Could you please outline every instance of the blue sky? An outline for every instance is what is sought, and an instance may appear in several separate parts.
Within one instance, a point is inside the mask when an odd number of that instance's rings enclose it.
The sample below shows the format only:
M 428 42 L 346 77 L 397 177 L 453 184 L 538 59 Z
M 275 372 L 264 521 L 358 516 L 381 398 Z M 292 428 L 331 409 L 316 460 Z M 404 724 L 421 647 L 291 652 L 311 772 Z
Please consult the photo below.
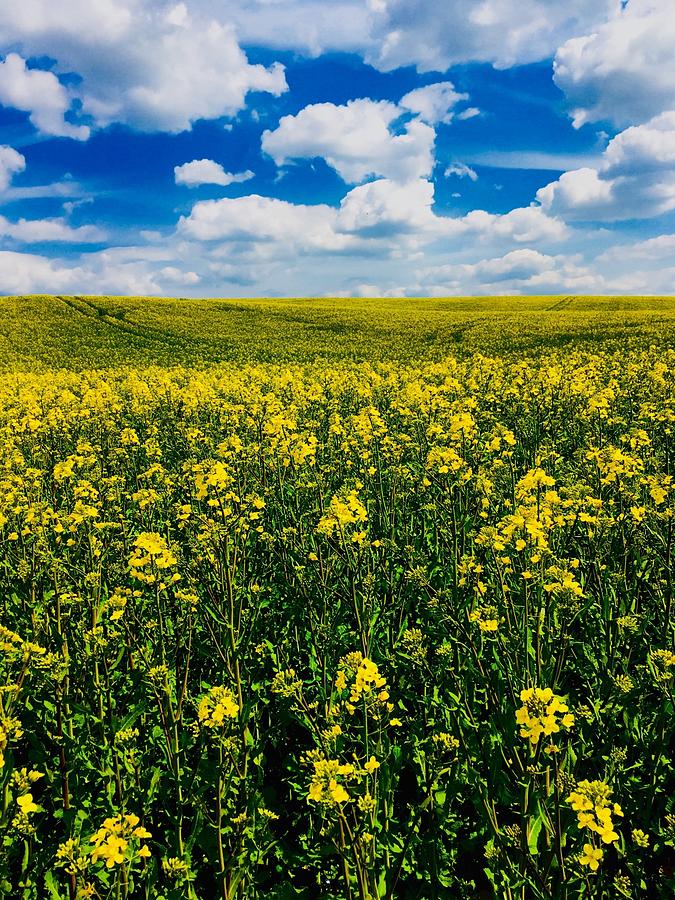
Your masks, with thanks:
M 666 0 L 572 0 L 562 5 L 552 0 L 334 0 L 254 0 L 163 2 L 147 0 L 34 0 L 31 4 L 0 7 L 0 293 L 48 292 L 202 296 L 281 295 L 447 295 L 489 293 L 672 293 L 675 267 L 675 31 Z

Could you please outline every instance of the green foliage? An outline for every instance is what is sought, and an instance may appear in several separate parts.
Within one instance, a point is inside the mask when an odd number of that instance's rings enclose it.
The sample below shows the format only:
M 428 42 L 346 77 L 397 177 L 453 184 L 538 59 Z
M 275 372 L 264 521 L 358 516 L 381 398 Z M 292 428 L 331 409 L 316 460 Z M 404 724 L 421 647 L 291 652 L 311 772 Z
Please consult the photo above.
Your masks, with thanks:
M 305 326 L 336 304 L 258 301 L 208 304 L 108 299 L 96 316 L 74 310 L 61 350 L 77 370 L 95 353 L 107 371 L 8 372 L 0 382 L 0 894 L 25 898 L 354 898 L 563 898 L 670 897 L 674 894 L 675 818 L 673 779 L 673 429 L 675 421 L 675 357 L 638 300 L 608 322 L 602 350 L 564 344 L 535 299 L 521 322 L 512 310 L 488 317 L 488 301 L 431 301 L 436 319 L 472 314 L 472 349 L 511 343 L 503 357 L 476 355 L 413 362 L 430 324 L 422 301 L 375 302 L 392 311 L 377 351 L 390 362 L 352 364 L 376 333 L 363 324 L 367 302 L 346 302 L 335 322 L 350 321 L 349 342 L 308 338 Z M 337 362 L 132 368 L 131 345 L 155 362 L 209 345 L 240 359 L 272 357 L 284 340 L 287 355 L 329 356 Z M 599 328 L 606 302 L 587 300 L 578 320 L 564 307 L 566 334 Z M 115 316 L 185 337 L 149 345 L 108 321 Z M 216 327 L 230 307 L 247 320 L 251 308 L 268 323 L 255 345 L 253 326 Z M 36 337 L 55 325 L 35 317 L 32 350 L 47 366 L 66 364 Z M 294 342 L 278 323 L 279 308 L 302 320 Z M 26 299 L 11 303 L 53 310 L 57 300 Z M 238 335 L 236 352 L 222 337 Z

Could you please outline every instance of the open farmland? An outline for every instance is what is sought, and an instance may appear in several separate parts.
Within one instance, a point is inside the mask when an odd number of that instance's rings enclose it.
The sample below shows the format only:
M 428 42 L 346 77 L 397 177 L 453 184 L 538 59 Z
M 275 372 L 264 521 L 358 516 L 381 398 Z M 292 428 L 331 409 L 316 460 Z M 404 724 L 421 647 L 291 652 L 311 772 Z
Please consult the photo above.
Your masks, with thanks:
M 31 297 L 0 297 L 0 367 L 7 369 L 65 368 L 77 370 L 119 366 L 184 365 L 201 367 L 221 362 L 252 363 L 292 363 L 391 360 L 414 363 L 442 359 L 449 354 L 462 357 L 478 352 L 485 355 L 534 354 L 571 347 L 588 350 L 673 346 L 675 331 L 675 297 L 619 298 L 566 297 L 410 299 L 257 299 L 211 300 L 113 297 Z
M 0 299 L 0 786 L 0 895 L 27 898 L 328 898 L 671 898 L 675 892 L 673 564 L 674 543 L 675 299 L 558 297 L 425 300 L 184 300 L 28 297 Z

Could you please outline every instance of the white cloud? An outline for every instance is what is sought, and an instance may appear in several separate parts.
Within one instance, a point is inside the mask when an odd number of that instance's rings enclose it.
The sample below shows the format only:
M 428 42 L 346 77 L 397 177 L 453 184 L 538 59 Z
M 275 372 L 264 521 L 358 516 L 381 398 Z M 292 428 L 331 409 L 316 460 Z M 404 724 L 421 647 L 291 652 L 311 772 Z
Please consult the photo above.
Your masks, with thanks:
M 486 283 L 493 283 L 499 281 L 512 279 L 523 280 L 550 270 L 555 264 L 555 257 L 549 256 L 532 249 L 523 248 L 509 252 L 502 257 L 483 260 L 469 267 L 471 274 Z
M 530 206 L 511 210 L 504 214 L 492 214 L 482 210 L 472 210 L 460 219 L 446 219 L 448 230 L 452 233 L 472 232 L 486 240 L 511 241 L 515 243 L 553 243 L 563 241 L 569 237 L 569 229 L 561 220 L 546 214 L 540 207 Z
M 145 131 L 178 132 L 189 129 L 194 121 L 232 115 L 244 107 L 249 91 L 265 91 L 277 96 L 287 90 L 283 65 L 251 65 L 238 43 L 232 22 L 216 18 L 212 7 L 193 3 L 169 7 L 159 0 L 122 0 L 118 2 L 73 0 L 67 11 L 50 0 L 26 0 L 23 11 L 9 8 L 20 4 L 0 4 L 0 28 L 7 43 L 20 47 L 24 57 L 46 55 L 56 59 L 58 72 L 75 72 L 83 79 L 70 92 L 81 99 L 83 111 L 93 117 L 98 127 L 117 121 Z M 59 106 L 54 99 L 49 109 L 58 106 L 47 123 L 53 134 Z M 59 82 L 52 73 L 40 73 L 54 80 L 47 87 L 53 95 Z M 69 135 L 84 137 L 84 131 Z
M 537 197 L 545 210 L 568 217 L 592 218 L 603 218 L 605 212 L 613 206 L 612 184 L 602 179 L 596 169 L 585 167 L 564 173 L 559 179 L 538 190 Z
M 401 107 L 419 115 L 422 120 L 432 125 L 439 123 L 450 123 L 455 115 L 454 108 L 459 102 L 468 99 L 469 95 L 465 93 L 457 93 L 452 82 L 447 81 L 433 84 L 416 89 L 403 96 L 399 103 Z
M 238 198 L 201 201 L 195 204 L 188 217 L 181 217 L 178 226 L 178 234 L 199 241 L 233 241 L 260 244 L 271 242 L 298 248 L 309 248 L 338 250 L 345 246 L 349 238 L 336 234 L 333 228 L 336 212 L 326 205 L 303 205 L 253 194 Z
M 675 109 L 655 117 L 645 124 L 628 128 L 611 140 L 604 154 L 602 169 L 608 177 L 616 177 L 633 174 L 637 171 L 671 170 L 675 168 Z
M 191 187 L 206 184 L 214 184 L 222 186 L 227 186 L 233 183 L 242 183 L 254 177 L 254 173 L 250 170 L 235 174 L 226 172 L 221 165 L 210 159 L 193 160 L 193 161 L 174 167 L 175 183 Z
M 583 293 L 600 292 L 604 286 L 604 278 L 584 265 L 578 256 L 544 254 L 531 248 L 522 248 L 499 256 L 464 264 L 449 264 L 418 271 L 422 290 L 434 296 L 465 294 L 497 294 L 506 295 L 524 293 L 557 293 L 568 291 Z
M 4 191 L 9 185 L 14 175 L 25 170 L 25 158 L 18 151 L 7 145 L 0 145 L 0 191 Z
M 598 262 L 623 262 L 629 260 L 639 260 L 645 262 L 650 260 L 675 259 L 675 234 L 665 234 L 630 244 L 621 244 L 612 247 L 598 257 Z
M 77 227 L 72 227 L 62 218 L 32 220 L 20 219 L 16 222 L 12 222 L 0 215 L 0 238 L 10 238 L 18 242 L 27 243 L 50 242 L 73 243 L 96 243 L 105 240 L 106 234 L 99 228 L 92 225 L 85 225 Z
M 599 164 L 600 156 L 596 153 L 575 154 L 563 152 L 528 150 L 486 150 L 471 154 L 470 159 L 471 164 L 497 168 L 512 169 L 532 169 L 562 172 L 573 169 L 585 167 L 593 167 Z
M 31 253 L 0 250 L 0 294 L 60 293 L 85 294 L 132 295 L 142 296 L 175 294 L 176 286 L 192 288 L 199 294 L 198 282 L 199 276 L 192 271 L 150 262 L 143 253 L 134 253 L 132 248 L 123 248 L 126 252 L 120 255 L 110 251 L 95 252 L 84 255 L 75 263 Z
M 28 69 L 25 60 L 16 53 L 9 53 L 0 64 L 0 104 L 28 112 L 30 120 L 37 130 L 44 134 L 67 137 L 79 140 L 86 140 L 91 132 L 87 126 L 75 126 L 66 121 L 64 117 L 71 105 L 71 98 L 54 73 L 37 69 Z
M 349 101 L 344 107 L 328 103 L 313 104 L 304 108 L 297 114 L 282 117 L 276 129 L 263 131 L 262 148 L 280 165 L 291 159 L 322 157 L 349 183 L 357 183 L 375 175 L 402 182 L 429 175 L 433 166 L 434 128 L 417 119 L 408 122 L 401 133 L 392 133 L 391 126 L 401 114 L 401 109 L 391 102 L 361 99 Z
M 353 188 L 341 202 L 335 225 L 339 232 L 358 233 L 362 236 L 382 237 L 406 233 L 421 236 L 424 231 L 438 231 L 439 219 L 431 213 L 435 189 L 430 181 L 418 179 L 401 185 L 384 178 Z
M 75 268 L 67 268 L 54 261 L 39 255 L 0 250 L 0 292 L 7 294 L 18 294 L 43 292 L 56 293 L 74 289 L 80 269 Z
M 612 15 L 620 9 L 620 0 L 564 0 L 484 0 L 469 4 L 460 0 L 447 0 L 443 3 L 431 3 L 426 0 L 369 0 L 372 16 L 371 35 L 372 43 L 367 52 L 367 59 L 381 69 L 389 70 L 406 65 L 416 65 L 420 71 L 444 71 L 454 64 L 471 61 L 487 61 L 503 67 L 535 61 L 551 56 L 563 41 L 601 26 Z
M 7 39 L 13 41 L 20 38 L 51 41 L 55 37 L 83 43 L 88 42 L 113 41 L 127 34 L 132 22 L 134 7 L 124 0 L 68 0 L 67 15 L 63 5 L 46 0 L 22 0 L 22 2 L 4 3 L 0 6 L 0 24 Z
M 163 280 L 173 284 L 184 286 L 190 286 L 198 284 L 201 280 L 198 274 L 193 271 L 185 271 L 175 266 L 166 266 L 159 270 L 159 275 Z
M 448 178 L 454 175 L 460 178 L 468 177 L 472 181 L 474 182 L 478 180 L 478 176 L 474 169 L 463 163 L 452 163 L 444 170 L 444 177 Z
M 557 84 L 567 95 L 573 107 L 573 122 L 578 127 L 589 121 L 608 120 L 621 127 L 634 123 L 644 122 L 666 109 L 675 109 L 675 66 L 673 62 L 673 48 L 675 44 L 675 17 L 672 5 L 664 0 L 630 0 L 624 9 L 605 21 L 569 40 L 559 48 L 555 56 L 554 75 Z
M 79 197 L 83 190 L 82 186 L 76 182 L 68 180 L 44 185 L 35 185 L 20 187 L 11 186 L 6 189 L 0 198 L 0 202 L 11 202 L 19 200 L 55 197 L 60 198 Z M 83 198 L 82 202 L 86 202 Z
M 596 169 L 587 167 L 564 173 L 561 177 L 538 191 L 537 197 L 545 211 L 569 220 L 599 220 L 612 221 L 634 218 L 650 218 L 675 209 L 675 110 L 656 117 L 645 124 L 628 128 L 610 141 Z

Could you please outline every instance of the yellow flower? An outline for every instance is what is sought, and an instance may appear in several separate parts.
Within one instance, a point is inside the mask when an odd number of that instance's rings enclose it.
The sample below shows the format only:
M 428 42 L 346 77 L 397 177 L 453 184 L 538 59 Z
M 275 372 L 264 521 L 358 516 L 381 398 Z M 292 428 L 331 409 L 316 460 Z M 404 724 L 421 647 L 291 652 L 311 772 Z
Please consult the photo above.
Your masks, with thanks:
M 587 866 L 593 871 L 597 871 L 599 867 L 603 854 L 602 849 L 594 848 L 590 843 L 584 844 L 583 853 L 579 856 L 579 861 L 582 866 Z
M 239 714 L 239 706 L 230 690 L 222 686 L 215 686 L 200 700 L 197 711 L 198 719 L 203 728 L 212 730 L 224 728 L 226 720 L 236 719 Z
M 17 803 L 22 813 L 26 816 L 34 812 L 38 812 L 40 808 L 33 800 L 32 794 L 29 792 L 17 798 Z
M 125 858 L 125 851 L 128 845 L 128 841 L 111 833 L 107 839 L 93 850 L 91 856 L 93 863 L 103 858 L 107 868 L 111 868 L 115 865 L 123 863 Z
M 527 739 L 533 744 L 537 744 L 542 734 L 548 736 L 559 732 L 561 726 L 568 730 L 574 723 L 574 716 L 568 712 L 568 707 L 561 697 L 554 695 L 551 688 L 541 688 L 535 687 L 522 690 L 520 696 L 523 706 L 516 711 L 516 723 L 521 726 L 520 733 L 521 737 Z
M 365 770 L 370 774 L 380 767 L 380 763 L 376 759 L 374 756 L 371 756 L 368 762 L 367 761 L 364 765 Z

